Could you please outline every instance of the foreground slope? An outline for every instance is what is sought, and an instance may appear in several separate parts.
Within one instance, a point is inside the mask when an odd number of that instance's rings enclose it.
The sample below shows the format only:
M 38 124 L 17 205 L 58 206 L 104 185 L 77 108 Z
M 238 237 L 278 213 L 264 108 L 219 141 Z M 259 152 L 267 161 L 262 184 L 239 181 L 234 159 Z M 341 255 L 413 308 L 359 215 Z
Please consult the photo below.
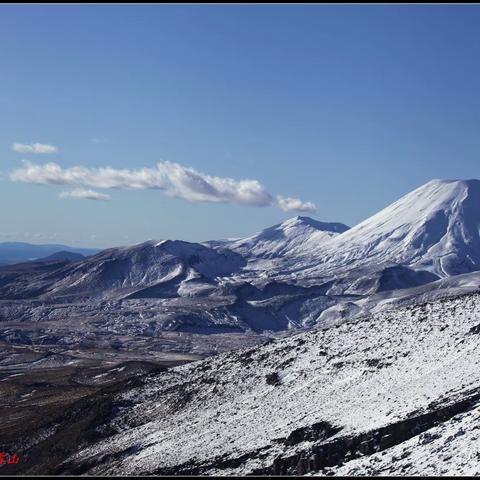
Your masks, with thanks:
M 371 474 L 386 472 L 395 474 L 480 473 L 477 455 L 469 448 L 478 436 L 477 419 L 480 415 L 480 295 L 472 294 L 384 313 L 275 341 L 258 348 L 222 355 L 147 377 L 142 383 L 115 397 L 111 416 L 94 425 L 89 438 L 95 438 L 93 444 L 87 440 L 66 461 L 51 470 L 58 473 L 123 474 L 193 474 L 304 473 L 309 472 Z

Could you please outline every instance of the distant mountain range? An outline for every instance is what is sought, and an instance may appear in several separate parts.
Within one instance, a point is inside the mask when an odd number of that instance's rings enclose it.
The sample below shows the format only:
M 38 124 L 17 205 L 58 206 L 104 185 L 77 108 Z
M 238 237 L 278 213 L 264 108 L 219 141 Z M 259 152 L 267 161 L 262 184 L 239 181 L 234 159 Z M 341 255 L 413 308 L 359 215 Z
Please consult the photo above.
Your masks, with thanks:
M 463 276 L 461 283 L 448 280 L 459 274 L 467 275 L 480 270 L 480 180 L 432 180 L 353 228 L 340 223 L 325 223 L 306 217 L 296 217 L 245 238 L 196 243 L 175 240 L 151 241 L 129 247 L 111 248 L 95 254 L 93 250 L 75 249 L 57 245 L 39 246 L 11 244 L 10 259 L 22 252 L 31 259 L 53 254 L 57 264 L 0 268 L 0 299 L 46 301 L 50 303 L 69 302 L 81 315 L 86 301 L 94 310 L 105 301 L 119 302 L 115 322 L 124 315 L 131 316 L 131 306 L 140 301 L 158 306 L 150 320 L 160 329 L 211 333 L 221 331 L 273 331 L 318 325 L 348 317 L 362 315 L 371 311 L 444 294 L 451 288 L 472 289 L 478 275 L 474 273 L 471 281 Z M 66 249 L 72 253 L 92 255 L 85 259 L 73 259 L 57 253 Z M 104 311 L 98 310 L 98 315 L 107 315 Z
M 55 255 L 58 257 L 59 252 L 67 252 L 70 254 L 79 254 L 83 257 L 94 255 L 100 249 L 82 248 L 70 247 L 65 245 L 57 244 L 33 244 L 22 242 L 2 242 L 0 245 L 0 264 L 7 265 L 41 259 Z M 77 261 L 82 257 L 76 257 Z M 70 255 L 72 260 L 74 257 Z M 64 253 L 63 258 L 66 257 Z

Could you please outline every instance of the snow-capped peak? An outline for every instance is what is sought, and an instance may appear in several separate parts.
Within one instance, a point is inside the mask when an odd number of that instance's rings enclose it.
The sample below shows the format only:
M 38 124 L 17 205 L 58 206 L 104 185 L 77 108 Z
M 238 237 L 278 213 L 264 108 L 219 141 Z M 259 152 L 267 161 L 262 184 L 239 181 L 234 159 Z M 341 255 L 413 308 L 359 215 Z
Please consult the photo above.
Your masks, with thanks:
M 395 263 L 429 270 L 441 276 L 447 276 L 480 269 L 480 180 L 433 180 L 404 196 L 386 208 L 336 238 L 321 250 L 319 260 L 327 270 L 345 267 L 351 268 L 360 265 L 386 263 Z

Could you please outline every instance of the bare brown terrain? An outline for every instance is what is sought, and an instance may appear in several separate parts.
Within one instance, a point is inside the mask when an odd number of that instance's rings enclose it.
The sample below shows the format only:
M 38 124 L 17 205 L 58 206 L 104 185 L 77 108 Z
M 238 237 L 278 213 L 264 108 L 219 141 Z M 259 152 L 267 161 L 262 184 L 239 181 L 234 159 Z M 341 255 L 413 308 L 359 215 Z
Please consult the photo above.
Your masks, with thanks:
M 111 415 L 110 398 L 113 393 L 130 388 L 150 373 L 163 371 L 170 367 L 199 359 L 201 355 L 174 353 L 160 353 L 145 360 L 140 355 L 104 349 L 83 349 L 69 350 L 55 346 L 14 345 L 2 343 L 0 347 L 0 406 L 2 413 L 0 425 L 0 451 L 15 454 L 21 459 L 18 464 L 3 463 L 0 467 L 0 474 L 49 474 L 58 464 L 81 440 L 85 440 L 97 423 Z

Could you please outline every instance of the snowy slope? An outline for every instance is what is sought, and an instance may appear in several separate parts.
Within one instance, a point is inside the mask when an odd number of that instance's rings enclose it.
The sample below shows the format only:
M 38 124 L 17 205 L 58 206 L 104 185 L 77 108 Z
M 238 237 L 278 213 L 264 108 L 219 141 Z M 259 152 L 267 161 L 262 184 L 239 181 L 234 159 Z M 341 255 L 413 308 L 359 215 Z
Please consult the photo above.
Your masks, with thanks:
M 107 250 L 85 262 L 56 284 L 52 292 L 60 291 L 65 292 L 89 291 L 93 288 L 102 291 L 120 289 L 135 289 L 135 292 L 140 293 L 140 289 L 155 288 L 159 291 L 152 296 L 164 296 L 179 295 L 181 290 L 188 294 L 187 285 L 197 282 L 204 284 L 209 284 L 218 277 L 229 275 L 242 268 L 245 262 L 241 256 L 230 251 L 220 249 L 214 250 L 199 244 L 180 241 L 165 240 L 160 242 L 152 241 L 129 247 Z
M 328 472 L 365 474 L 374 471 L 417 474 L 451 472 L 480 474 L 479 458 L 470 452 L 478 436 L 478 419 L 480 412 L 480 296 L 470 295 L 380 314 L 322 330 L 313 331 L 270 343 L 259 348 L 222 355 L 146 378 L 143 384 L 117 397 L 114 403 L 112 416 L 95 430 L 97 441 L 81 446 L 58 471 L 94 474 L 192 474 L 304 473 L 308 471 L 324 474 Z
M 429 271 L 441 277 L 474 271 L 480 269 L 480 180 L 433 180 L 401 198 L 383 210 L 325 244 L 318 252 L 314 272 L 329 272 L 369 265 L 396 264 Z
M 449 420 L 434 427 L 424 433 L 414 437 L 405 442 L 390 449 L 354 460 L 331 470 L 335 475 L 348 476 L 386 476 L 400 474 L 405 477 L 414 476 L 479 476 L 480 470 L 477 446 L 480 438 L 478 427 L 480 420 L 480 408 L 477 407 L 465 412 L 460 413 Z

